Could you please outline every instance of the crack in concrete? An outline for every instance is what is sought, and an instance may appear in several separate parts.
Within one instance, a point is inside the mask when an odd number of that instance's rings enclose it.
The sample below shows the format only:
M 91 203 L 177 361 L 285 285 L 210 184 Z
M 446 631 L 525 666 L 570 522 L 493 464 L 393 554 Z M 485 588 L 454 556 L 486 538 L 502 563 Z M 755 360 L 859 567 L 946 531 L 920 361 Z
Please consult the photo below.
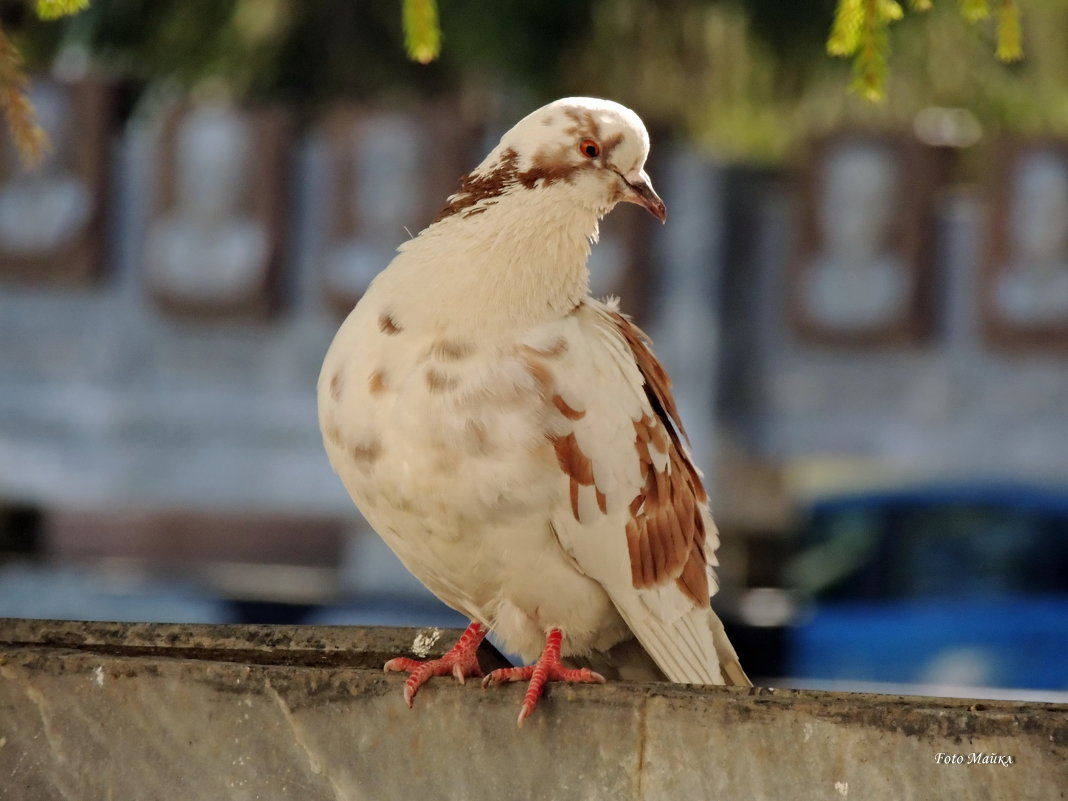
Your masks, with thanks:
M 335 801 L 346 801 L 346 796 L 330 774 L 321 757 L 315 753 L 305 733 L 293 716 L 291 709 L 271 682 L 269 676 L 264 676 L 264 689 L 266 694 L 273 699 L 281 712 L 283 718 L 293 735 L 293 739 L 307 759 L 310 768 L 313 773 L 324 778 L 329 785 Z
M 638 744 L 636 778 L 636 788 L 635 799 L 644 799 L 644 790 L 643 785 L 644 781 L 645 758 L 646 742 L 648 734 L 647 723 L 647 709 L 649 702 L 649 696 L 644 695 L 638 707 Z

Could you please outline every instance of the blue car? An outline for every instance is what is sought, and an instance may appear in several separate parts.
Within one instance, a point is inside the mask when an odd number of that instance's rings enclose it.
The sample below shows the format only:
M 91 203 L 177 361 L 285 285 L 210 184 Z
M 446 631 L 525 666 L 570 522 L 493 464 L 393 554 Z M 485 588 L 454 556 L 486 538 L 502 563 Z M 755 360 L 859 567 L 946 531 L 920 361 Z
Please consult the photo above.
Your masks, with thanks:
M 889 491 L 829 498 L 813 504 L 795 556 L 787 570 L 787 580 L 807 601 L 796 625 L 788 628 L 785 670 L 793 680 L 837 681 L 841 687 L 872 682 L 964 688 L 1009 688 L 1068 691 L 1068 491 L 1024 487 L 974 485 Z

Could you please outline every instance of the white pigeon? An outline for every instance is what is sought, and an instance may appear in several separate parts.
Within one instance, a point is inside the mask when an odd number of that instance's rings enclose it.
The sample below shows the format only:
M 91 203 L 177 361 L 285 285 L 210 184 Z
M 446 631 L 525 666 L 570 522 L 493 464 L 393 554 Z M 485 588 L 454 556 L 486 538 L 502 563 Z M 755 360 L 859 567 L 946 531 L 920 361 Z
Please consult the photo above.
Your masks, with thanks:
M 611 303 L 589 297 L 587 259 L 601 218 L 620 201 L 636 202 L 663 222 L 666 210 L 644 170 L 650 139 L 638 115 L 613 101 L 567 97 L 540 108 L 517 123 L 460 186 L 433 223 L 403 246 L 344 321 L 327 353 L 318 384 L 319 419 L 329 459 L 364 516 L 410 571 L 440 599 L 473 621 L 454 648 L 437 660 L 393 659 L 385 669 L 410 672 L 404 695 L 409 707 L 418 688 L 432 675 L 483 676 L 474 653 L 489 630 L 531 665 L 491 672 L 482 684 L 530 679 L 518 723 L 530 715 L 547 681 L 604 682 L 592 667 L 617 677 L 704 684 L 750 684 L 710 604 L 718 539 L 699 472 L 690 458 L 668 378 L 641 331 Z M 564 668 L 561 657 L 586 666 Z

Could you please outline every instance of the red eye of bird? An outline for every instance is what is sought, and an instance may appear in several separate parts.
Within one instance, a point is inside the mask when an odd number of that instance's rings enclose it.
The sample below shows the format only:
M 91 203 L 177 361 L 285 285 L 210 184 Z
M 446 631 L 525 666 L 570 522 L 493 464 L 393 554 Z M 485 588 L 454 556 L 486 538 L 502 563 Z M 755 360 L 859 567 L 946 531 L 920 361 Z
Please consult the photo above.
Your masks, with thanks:
M 600 153 L 600 146 L 594 139 L 584 139 L 579 145 L 580 152 L 585 156 L 589 158 L 596 158 Z

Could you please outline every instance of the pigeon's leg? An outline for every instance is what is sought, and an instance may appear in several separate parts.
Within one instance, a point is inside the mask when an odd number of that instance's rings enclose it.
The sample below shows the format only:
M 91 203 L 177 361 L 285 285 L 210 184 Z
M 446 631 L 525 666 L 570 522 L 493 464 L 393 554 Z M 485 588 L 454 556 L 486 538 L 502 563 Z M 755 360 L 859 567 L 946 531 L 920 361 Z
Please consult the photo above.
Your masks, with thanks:
M 560 660 L 562 632 L 554 627 L 548 634 L 546 646 L 535 665 L 498 669 L 493 671 L 484 678 L 482 684 L 483 688 L 501 683 L 530 680 L 517 722 L 520 727 L 531 714 L 538 700 L 542 694 L 545 684 L 551 681 L 558 681 L 578 683 L 605 683 L 605 679 L 599 674 L 587 668 L 571 669 L 564 667 Z
M 406 704 L 412 708 L 414 698 L 421 685 L 433 677 L 452 673 L 462 685 L 467 677 L 482 677 L 483 673 L 477 660 L 477 650 L 487 633 L 480 623 L 472 621 L 454 646 L 440 658 L 424 661 L 403 657 L 395 658 L 385 662 L 384 671 L 408 672 L 410 676 L 405 683 L 404 698 Z

